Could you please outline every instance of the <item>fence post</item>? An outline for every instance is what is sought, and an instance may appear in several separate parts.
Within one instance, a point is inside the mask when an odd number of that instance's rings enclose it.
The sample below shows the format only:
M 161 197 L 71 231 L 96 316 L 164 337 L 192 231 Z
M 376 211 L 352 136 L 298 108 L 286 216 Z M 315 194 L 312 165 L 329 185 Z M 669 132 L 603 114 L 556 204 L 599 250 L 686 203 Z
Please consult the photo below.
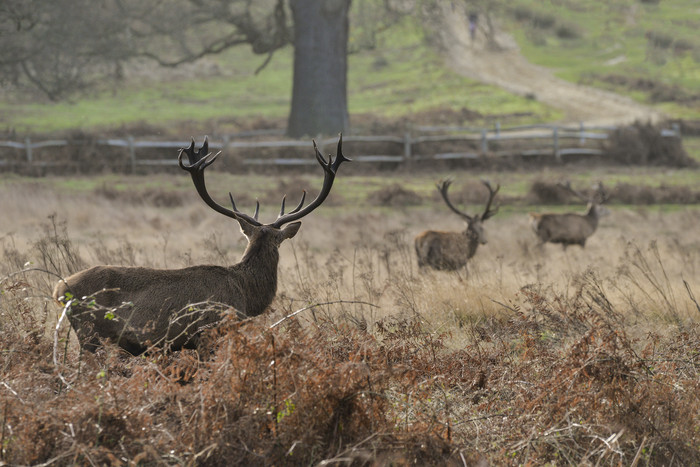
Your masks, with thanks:
M 500 121 L 496 121 L 495 124 L 495 136 L 500 139 L 500 134 L 501 126 Z
M 27 162 L 30 166 L 32 164 L 33 160 L 33 153 L 31 144 L 31 140 L 28 136 L 25 140 L 25 145 Z
M 579 126 L 580 130 L 580 145 L 584 145 L 585 143 L 585 128 L 584 123 L 585 122 L 581 121 Z
M 486 129 L 482 129 L 481 132 L 481 154 L 485 156 L 488 150 L 487 131 Z
M 410 160 L 412 156 L 411 138 L 411 134 L 409 130 L 407 129 L 404 134 L 404 160 Z
M 135 173 L 136 160 L 135 151 L 134 140 L 133 136 L 129 135 L 127 138 L 129 153 L 130 161 L 131 173 Z
M 554 125 L 553 132 L 553 150 L 555 158 L 557 162 L 561 162 L 561 155 L 559 149 L 559 142 L 558 127 Z

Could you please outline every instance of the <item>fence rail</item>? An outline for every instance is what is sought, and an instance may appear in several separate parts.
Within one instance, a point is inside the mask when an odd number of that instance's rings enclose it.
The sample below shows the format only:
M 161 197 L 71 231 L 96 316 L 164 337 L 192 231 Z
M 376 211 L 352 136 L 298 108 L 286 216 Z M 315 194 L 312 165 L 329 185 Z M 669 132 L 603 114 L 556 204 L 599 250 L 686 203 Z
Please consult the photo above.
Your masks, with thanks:
M 560 163 L 563 156 L 578 155 L 582 156 L 603 154 L 603 143 L 616 128 L 612 126 L 587 126 L 582 123 L 576 126 L 538 125 L 516 126 L 503 128 L 497 123 L 492 129 L 454 126 L 415 126 L 401 135 L 369 136 L 351 135 L 343 136 L 344 143 L 365 143 L 366 148 L 373 143 L 391 144 L 402 148 L 390 154 L 382 153 L 374 154 L 365 149 L 365 153 L 354 153 L 352 159 L 359 162 L 389 162 L 398 164 L 409 161 L 474 159 L 484 157 L 515 156 L 550 156 Z M 125 149 L 129 159 L 120 163 L 133 171 L 140 166 L 168 166 L 177 164 L 176 157 L 162 157 L 162 151 L 187 147 L 190 141 L 169 141 L 137 140 L 130 136 L 124 138 L 108 138 L 89 142 L 93 145 Z M 86 141 L 59 139 L 33 142 L 27 137 L 23 142 L 13 141 L 0 141 L 0 167 L 52 167 L 66 164 L 48 157 L 37 159 L 35 151 L 50 148 L 86 145 Z M 209 141 L 209 147 L 226 153 L 254 149 L 309 148 L 309 140 L 283 139 L 283 130 L 259 130 L 226 135 L 219 141 Z M 283 166 L 316 164 L 314 157 L 250 157 L 246 155 L 240 158 L 240 163 L 247 165 L 274 165 Z M 319 138 L 316 142 L 323 153 L 325 147 L 336 144 L 337 138 Z M 679 127 L 675 124 L 672 128 L 662 130 L 662 137 L 680 137 Z M 434 150 L 418 150 L 419 145 L 438 145 Z M 450 146 L 458 150 L 445 150 L 439 145 Z M 266 138 L 261 141 L 244 141 L 250 138 Z M 15 153 L 13 157 L 8 157 L 7 151 Z M 160 151 L 160 157 L 154 157 Z

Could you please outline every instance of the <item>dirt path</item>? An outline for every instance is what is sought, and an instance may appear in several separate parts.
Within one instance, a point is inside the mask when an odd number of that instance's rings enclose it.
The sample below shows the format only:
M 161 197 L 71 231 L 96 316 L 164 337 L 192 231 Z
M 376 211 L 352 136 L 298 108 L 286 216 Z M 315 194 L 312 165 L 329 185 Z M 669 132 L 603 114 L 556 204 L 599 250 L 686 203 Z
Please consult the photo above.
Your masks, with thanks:
M 513 38 L 502 33 L 495 37 L 501 51 L 493 51 L 488 49 L 483 31 L 478 31 L 474 42 L 470 40 L 466 15 L 457 11 L 445 10 L 443 26 L 441 30 L 442 40 L 447 50 L 450 63 L 455 70 L 464 76 L 501 87 L 515 94 L 534 96 L 537 100 L 562 111 L 564 115 L 562 123 L 580 123 L 603 125 L 612 125 L 632 123 L 636 120 L 656 122 L 662 118 L 662 113 L 638 103 L 626 97 L 609 92 L 568 82 L 554 76 L 550 70 L 530 63 L 521 55 Z

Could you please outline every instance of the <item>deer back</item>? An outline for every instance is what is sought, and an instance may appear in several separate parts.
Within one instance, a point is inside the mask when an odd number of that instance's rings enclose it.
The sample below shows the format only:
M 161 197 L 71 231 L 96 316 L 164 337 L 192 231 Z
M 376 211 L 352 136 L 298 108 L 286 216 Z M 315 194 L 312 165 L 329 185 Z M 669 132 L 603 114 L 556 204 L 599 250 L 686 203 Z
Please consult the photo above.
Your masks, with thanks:
M 579 245 L 584 246 L 586 241 L 596 230 L 598 223 L 598 216 L 584 215 L 574 213 L 556 214 L 539 214 L 533 213 L 531 216 L 531 224 L 538 238 L 543 242 L 560 243 L 566 245 Z

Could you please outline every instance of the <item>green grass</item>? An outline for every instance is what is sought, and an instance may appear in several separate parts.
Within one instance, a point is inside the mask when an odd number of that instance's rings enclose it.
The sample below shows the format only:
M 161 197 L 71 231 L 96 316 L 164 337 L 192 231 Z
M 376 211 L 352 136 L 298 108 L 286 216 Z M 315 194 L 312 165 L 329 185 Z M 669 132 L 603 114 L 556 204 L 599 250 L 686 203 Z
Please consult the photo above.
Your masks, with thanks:
M 683 145 L 690 157 L 694 158 L 700 164 L 700 137 L 695 137 L 683 136 Z
M 700 25 L 700 17 L 697 13 L 698 3 L 693 0 L 665 0 L 654 6 L 639 1 L 617 0 L 606 2 L 587 0 L 575 2 L 541 2 L 533 0 L 520 0 L 510 5 L 509 10 L 519 12 L 519 20 L 510 19 L 508 28 L 516 37 L 523 54 L 532 62 L 553 69 L 559 77 L 575 82 L 583 81 L 610 88 L 649 104 L 649 95 L 620 86 L 613 87 L 600 81 L 605 75 L 616 75 L 649 80 L 680 88 L 691 94 L 700 94 L 700 41 L 697 37 L 697 30 Z M 686 106 L 675 103 L 661 103 L 659 108 L 669 114 L 681 118 L 700 118 L 700 109 L 697 105 Z M 555 30 L 560 26 L 577 31 L 579 36 L 571 39 L 560 39 Z M 553 17 L 555 24 L 550 27 L 534 27 L 532 18 Z M 651 36 L 670 40 L 672 45 L 653 46 L 650 40 Z
M 226 70 L 230 76 L 194 80 L 190 79 L 162 82 L 148 81 L 98 93 L 92 96 L 76 99 L 72 102 L 0 103 L 0 108 L 6 116 L 0 118 L 0 123 L 21 132 L 47 132 L 73 129 L 92 130 L 144 122 L 149 124 L 164 125 L 179 121 L 200 121 L 223 118 L 256 117 L 278 118 L 287 115 L 291 90 L 291 58 L 288 50 L 282 53 L 264 70 L 256 76 L 252 73 L 261 58 L 250 54 L 243 49 L 236 49 L 229 52 L 223 60 L 230 68 Z
M 339 203 L 339 208 L 334 204 L 329 205 L 326 210 L 345 209 L 347 205 L 380 207 L 372 205 L 372 195 L 377 191 L 396 184 L 405 190 L 412 191 L 425 200 L 435 197 L 437 181 L 450 177 L 454 180 L 452 190 L 456 193 L 479 184 L 482 178 L 501 184 L 500 197 L 512 200 L 504 204 L 504 212 L 527 212 L 533 208 L 524 200 L 534 181 L 542 180 L 551 182 L 569 180 L 574 187 L 583 189 L 591 187 L 601 180 L 609 190 L 621 183 L 654 188 L 663 187 L 686 187 L 697 191 L 697 175 L 695 171 L 636 167 L 608 168 L 593 169 L 587 168 L 555 167 L 543 170 L 525 171 L 481 171 L 474 173 L 449 171 L 405 173 L 386 173 L 371 175 L 344 175 L 342 182 L 333 187 L 334 196 Z M 90 177 L 48 177 L 42 180 L 42 185 L 59 193 L 71 194 L 96 192 L 104 187 L 114 191 L 139 193 L 151 190 L 173 192 L 189 196 L 192 190 L 190 178 L 185 174 L 162 174 L 142 176 L 111 174 L 97 174 Z M 275 211 L 281 196 L 277 183 L 270 183 L 270 174 L 234 174 L 223 172 L 211 172 L 206 180 L 209 191 L 215 199 L 225 204 L 226 194 L 233 188 L 235 197 L 237 193 L 245 193 L 249 195 L 240 207 L 245 210 L 252 209 L 255 198 L 260 199 L 262 211 Z M 317 190 L 321 185 L 316 173 L 287 178 L 287 194 L 291 200 L 296 200 L 302 189 Z M 21 176 L 10 176 L 0 179 L 0 184 L 26 183 L 35 179 Z
M 444 58 L 425 45 L 423 38 L 411 24 L 402 24 L 389 31 L 380 46 L 375 51 L 349 56 L 349 105 L 351 113 L 369 113 L 389 117 L 399 117 L 414 113 L 439 109 L 459 110 L 463 108 L 478 112 L 487 118 L 497 114 L 504 115 L 520 113 L 532 115 L 527 119 L 548 120 L 554 117 L 554 112 L 541 103 L 508 93 L 500 89 L 461 77 L 447 68 Z

